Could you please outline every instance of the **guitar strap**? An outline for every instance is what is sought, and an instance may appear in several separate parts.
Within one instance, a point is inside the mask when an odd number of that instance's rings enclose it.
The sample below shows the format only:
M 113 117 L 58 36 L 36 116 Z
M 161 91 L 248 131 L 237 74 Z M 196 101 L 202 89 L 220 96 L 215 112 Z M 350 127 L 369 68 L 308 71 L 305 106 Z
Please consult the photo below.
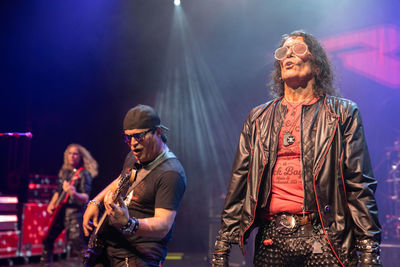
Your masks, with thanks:
M 84 171 L 84 167 L 81 167 L 77 170 L 76 170 L 70 180 L 70 183 L 73 187 L 74 185 L 75 181 L 78 177 L 79 179 L 79 174 L 83 169 Z M 68 201 L 69 195 L 65 193 L 64 192 L 66 191 L 61 192 L 65 194 L 65 195 L 59 203 L 66 203 Z
M 136 177 L 134 181 L 127 191 L 128 193 L 124 201 L 128 205 L 133 195 L 133 192 L 134 188 L 144 180 L 152 170 L 153 170 L 159 165 L 168 159 L 175 158 L 177 158 L 176 157 L 172 151 L 166 150 L 161 154 L 152 162 L 146 166 L 143 167 L 137 171 Z
M 76 170 L 72 177 L 72 179 L 71 184 L 75 182 L 74 181 L 78 178 L 79 178 L 79 176 L 80 172 L 84 170 L 84 167 L 80 167 L 80 168 Z

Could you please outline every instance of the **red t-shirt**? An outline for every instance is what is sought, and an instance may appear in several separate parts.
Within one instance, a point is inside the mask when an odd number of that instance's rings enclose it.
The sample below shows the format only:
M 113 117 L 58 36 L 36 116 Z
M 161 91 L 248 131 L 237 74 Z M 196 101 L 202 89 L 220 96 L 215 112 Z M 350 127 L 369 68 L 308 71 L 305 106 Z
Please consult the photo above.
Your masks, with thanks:
M 302 213 L 304 194 L 302 180 L 302 173 L 300 147 L 301 134 L 300 131 L 300 125 L 302 105 L 306 104 L 309 105 L 314 103 L 319 99 L 315 98 L 312 100 L 296 103 L 287 103 L 285 99 L 280 104 L 287 106 L 287 112 L 285 116 L 284 121 L 279 134 L 279 138 L 277 158 L 272 175 L 272 187 L 269 208 L 267 213 L 273 215 L 282 212 L 288 212 L 294 214 Z M 285 137 L 286 142 L 283 141 Z

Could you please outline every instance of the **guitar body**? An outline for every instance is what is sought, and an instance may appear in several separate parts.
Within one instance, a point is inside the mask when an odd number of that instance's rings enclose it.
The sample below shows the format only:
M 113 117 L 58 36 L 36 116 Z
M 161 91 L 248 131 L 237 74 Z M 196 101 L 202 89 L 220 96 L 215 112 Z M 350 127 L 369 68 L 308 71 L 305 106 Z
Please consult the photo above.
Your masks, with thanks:
M 98 258 L 104 251 L 105 245 L 105 241 L 102 236 L 107 225 L 108 216 L 104 211 L 104 213 L 99 221 L 98 225 L 92 233 L 89 240 L 88 247 L 86 251 L 84 256 L 83 261 L 84 266 L 88 267 L 92 267 L 95 265 Z M 122 176 L 119 182 L 119 185 L 115 195 L 115 200 L 120 197 L 122 193 L 126 191 L 132 183 L 136 176 L 136 170 L 132 170 L 132 173 L 129 173 Z
M 59 203 L 61 204 L 57 205 L 52 214 L 49 220 L 48 226 L 48 230 L 44 238 L 45 239 L 47 239 L 49 232 L 50 234 L 50 228 L 51 230 L 58 219 L 60 215 L 60 214 L 64 213 L 62 212 L 65 208 L 65 204 Z
M 83 262 L 84 266 L 86 266 L 90 267 L 95 265 L 97 259 L 104 251 L 105 245 L 104 240 L 102 235 L 106 226 L 106 222 L 108 217 L 105 211 L 97 226 L 90 236 L 88 244 L 88 247 L 84 255 Z

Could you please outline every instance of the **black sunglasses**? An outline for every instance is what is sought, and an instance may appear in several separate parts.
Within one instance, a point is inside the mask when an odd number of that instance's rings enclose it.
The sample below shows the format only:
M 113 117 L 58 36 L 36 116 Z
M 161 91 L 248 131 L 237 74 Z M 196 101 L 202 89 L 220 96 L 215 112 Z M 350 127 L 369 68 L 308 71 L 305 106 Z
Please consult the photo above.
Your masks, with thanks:
M 142 142 L 147 133 L 156 131 L 155 130 L 155 128 L 150 128 L 149 130 L 139 133 L 129 135 L 125 134 L 124 137 L 124 142 L 130 145 L 131 143 L 131 139 L 133 138 L 137 140 L 137 142 Z

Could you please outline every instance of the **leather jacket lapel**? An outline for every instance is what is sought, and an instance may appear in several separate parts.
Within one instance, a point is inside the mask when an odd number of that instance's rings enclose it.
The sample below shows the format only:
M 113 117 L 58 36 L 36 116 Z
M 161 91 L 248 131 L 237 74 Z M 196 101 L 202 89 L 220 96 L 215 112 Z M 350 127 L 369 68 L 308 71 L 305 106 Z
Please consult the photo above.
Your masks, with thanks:
M 316 173 L 319 167 L 323 162 L 328 151 L 331 146 L 337 130 L 338 126 L 339 119 L 338 115 L 330 111 L 324 102 L 320 107 L 316 128 L 317 129 L 315 141 L 314 165 L 313 172 Z
M 276 148 L 271 146 L 271 140 L 276 141 L 279 134 L 279 130 L 281 125 L 283 121 L 279 116 L 280 114 L 279 110 L 280 104 L 280 98 L 278 100 L 272 103 L 268 107 L 262 115 L 257 118 L 258 123 L 257 136 L 261 142 L 259 143 L 260 147 L 266 156 L 266 159 L 269 159 L 268 155 L 272 153 Z M 286 107 L 283 107 L 281 112 L 286 113 Z

